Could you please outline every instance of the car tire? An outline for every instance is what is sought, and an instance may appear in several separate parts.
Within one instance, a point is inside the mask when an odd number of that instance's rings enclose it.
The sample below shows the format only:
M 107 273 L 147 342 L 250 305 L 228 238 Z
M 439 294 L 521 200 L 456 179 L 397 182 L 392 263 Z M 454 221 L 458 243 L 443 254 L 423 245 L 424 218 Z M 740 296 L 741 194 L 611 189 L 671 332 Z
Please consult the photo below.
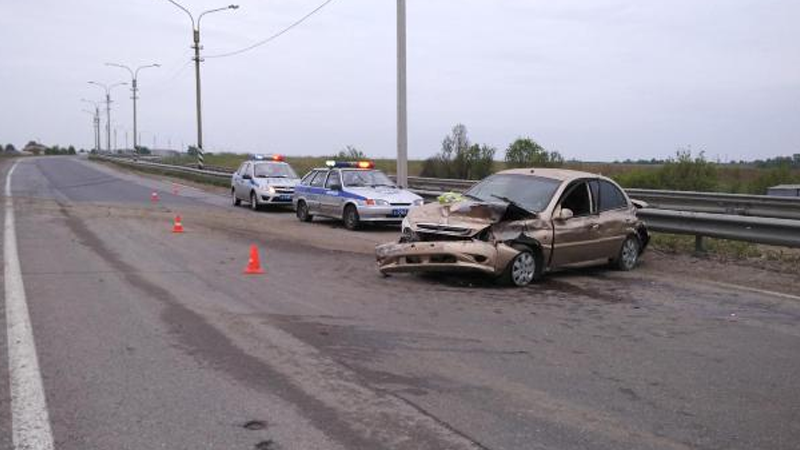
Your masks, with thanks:
M 301 200 L 297 203 L 296 215 L 298 219 L 302 222 L 312 222 L 313 216 L 309 212 L 308 206 L 306 202 Z
M 250 196 L 250 207 L 253 211 L 257 211 L 261 208 L 260 207 L 257 200 L 257 195 L 255 191 L 251 191 Z
M 524 245 L 514 245 L 513 247 L 519 252 L 508 264 L 500 278 L 501 283 L 508 286 L 521 287 L 527 286 L 540 278 L 542 271 L 541 263 L 542 259 L 538 251 Z
M 634 236 L 628 236 L 624 241 L 614 262 L 614 267 L 619 270 L 625 271 L 629 271 L 634 269 L 638 262 L 641 246 L 639 239 Z
M 235 189 L 232 189 L 231 191 L 232 203 L 233 206 L 240 206 L 241 204 L 241 200 L 236 196 Z
M 345 227 L 349 230 L 353 231 L 358 229 L 360 225 L 360 220 L 357 209 L 354 205 L 350 204 L 345 207 L 343 214 L 343 220 Z

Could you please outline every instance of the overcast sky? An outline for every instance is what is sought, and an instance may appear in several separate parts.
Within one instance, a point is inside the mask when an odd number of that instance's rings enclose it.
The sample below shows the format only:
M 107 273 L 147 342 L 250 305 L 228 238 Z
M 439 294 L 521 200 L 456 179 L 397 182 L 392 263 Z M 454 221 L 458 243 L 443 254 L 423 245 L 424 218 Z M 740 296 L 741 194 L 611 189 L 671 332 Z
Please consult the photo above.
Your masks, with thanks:
M 712 158 L 748 159 L 800 152 L 800 1 L 787 0 L 408 0 L 409 154 L 420 159 L 436 153 L 444 136 L 456 122 L 466 124 L 472 141 L 494 145 L 502 152 L 517 136 L 529 136 L 568 157 L 589 160 L 666 157 L 682 146 L 705 150 Z M 140 72 L 139 125 L 145 145 L 178 148 L 195 142 L 194 72 L 190 63 L 191 27 L 187 16 L 165 0 L 0 0 L 0 143 L 11 142 L 19 146 L 34 138 L 48 144 L 92 146 L 91 120 L 79 98 L 102 99 L 102 89 L 86 83 L 129 81 L 126 71 L 104 66 L 105 61 L 134 65 L 158 62 L 164 67 Z M 205 147 L 207 151 L 272 151 L 295 155 L 327 155 L 349 144 L 377 157 L 395 154 L 395 0 L 336 0 L 302 25 L 269 44 L 238 56 L 206 60 L 202 66 Z M 207 55 L 238 49 L 277 32 L 320 4 L 322 0 L 240 0 L 241 8 L 204 17 L 201 40 Z M 113 91 L 112 123 L 122 148 L 126 131 L 132 144 L 131 97 L 124 87 Z M 226 0 L 182 0 L 185 7 L 197 12 L 224 5 Z

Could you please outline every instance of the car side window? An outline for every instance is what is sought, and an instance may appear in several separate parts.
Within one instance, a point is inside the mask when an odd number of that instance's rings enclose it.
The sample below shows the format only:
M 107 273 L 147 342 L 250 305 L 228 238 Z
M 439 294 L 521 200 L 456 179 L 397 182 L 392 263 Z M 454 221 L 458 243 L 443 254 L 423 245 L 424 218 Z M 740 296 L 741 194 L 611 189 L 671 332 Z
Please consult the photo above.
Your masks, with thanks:
M 334 189 L 341 190 L 342 186 L 341 179 L 339 172 L 331 172 L 329 176 L 325 185 L 326 189 Z
M 237 175 L 242 176 L 245 172 L 245 168 L 247 164 L 248 163 L 242 163 L 237 171 Z
M 326 178 L 327 172 L 323 171 L 318 171 L 315 177 L 311 180 L 310 185 L 314 187 L 322 187 L 324 184 Z
M 571 209 L 575 217 L 580 216 L 586 216 L 591 214 L 591 201 L 588 186 L 586 182 L 579 182 L 571 188 L 561 202 L 561 207 Z
M 627 207 L 628 205 L 627 201 L 623 193 L 618 188 L 608 181 L 600 180 L 599 185 L 600 196 L 599 211 L 605 211 Z
M 311 180 L 313 179 L 317 172 L 315 171 L 311 171 L 308 173 L 302 178 L 300 183 L 304 185 L 309 185 Z

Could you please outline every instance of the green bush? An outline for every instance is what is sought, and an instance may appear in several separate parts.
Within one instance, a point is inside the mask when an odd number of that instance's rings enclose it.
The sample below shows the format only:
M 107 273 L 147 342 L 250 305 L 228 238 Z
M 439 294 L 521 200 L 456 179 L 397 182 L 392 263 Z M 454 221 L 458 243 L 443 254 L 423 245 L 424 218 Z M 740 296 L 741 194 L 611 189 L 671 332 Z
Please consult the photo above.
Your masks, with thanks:
M 549 152 L 531 138 L 518 138 L 507 148 L 505 156 L 505 161 L 508 168 L 537 167 L 561 167 L 564 163 L 564 158 L 560 153 L 555 151 Z
M 440 152 L 425 161 L 420 175 L 424 177 L 467 179 L 482 179 L 492 173 L 494 164 L 494 157 L 496 149 L 487 145 L 471 144 L 467 136 L 467 128 L 462 124 L 457 124 L 449 135 L 443 140 Z

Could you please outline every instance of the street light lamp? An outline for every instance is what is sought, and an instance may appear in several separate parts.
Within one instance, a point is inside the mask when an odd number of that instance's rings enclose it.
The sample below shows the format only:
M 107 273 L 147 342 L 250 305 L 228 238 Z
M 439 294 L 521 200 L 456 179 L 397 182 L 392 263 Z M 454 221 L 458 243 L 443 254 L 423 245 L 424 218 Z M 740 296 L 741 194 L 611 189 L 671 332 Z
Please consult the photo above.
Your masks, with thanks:
M 202 133 L 201 92 L 200 69 L 200 63 L 202 60 L 200 56 L 200 23 L 202 18 L 207 14 L 229 10 L 234 10 L 240 7 L 234 4 L 224 7 L 208 10 L 203 12 L 198 16 L 196 21 L 191 12 L 174 0 L 167 0 L 187 14 L 191 20 L 193 33 L 193 47 L 195 55 L 193 59 L 195 62 L 196 86 L 196 103 L 197 125 L 197 147 L 198 169 L 204 169 L 204 163 Z
M 106 63 L 107 66 L 123 68 L 127 70 L 130 74 L 132 82 L 132 88 L 131 86 L 133 105 L 133 154 L 135 159 L 138 153 L 137 132 L 137 109 L 138 89 L 137 84 L 139 71 L 148 68 L 155 68 L 160 67 L 160 64 L 152 64 L 140 66 L 135 69 L 133 69 L 125 65 L 114 63 Z
M 117 83 L 110 85 L 105 84 L 94 81 L 88 81 L 88 83 L 98 86 L 104 89 L 106 96 L 106 111 L 107 115 L 106 132 L 107 137 L 106 142 L 107 145 L 106 148 L 108 152 L 111 152 L 111 125 L 110 106 L 111 102 L 110 93 L 113 88 L 120 86 L 129 84 L 125 82 Z
M 83 98 L 81 98 L 81 102 L 85 102 L 94 106 L 94 121 L 93 119 L 94 127 L 93 126 L 94 134 L 94 147 L 95 151 L 100 151 L 101 142 L 100 131 L 100 117 L 99 108 L 100 106 L 99 102 L 94 101 Z

